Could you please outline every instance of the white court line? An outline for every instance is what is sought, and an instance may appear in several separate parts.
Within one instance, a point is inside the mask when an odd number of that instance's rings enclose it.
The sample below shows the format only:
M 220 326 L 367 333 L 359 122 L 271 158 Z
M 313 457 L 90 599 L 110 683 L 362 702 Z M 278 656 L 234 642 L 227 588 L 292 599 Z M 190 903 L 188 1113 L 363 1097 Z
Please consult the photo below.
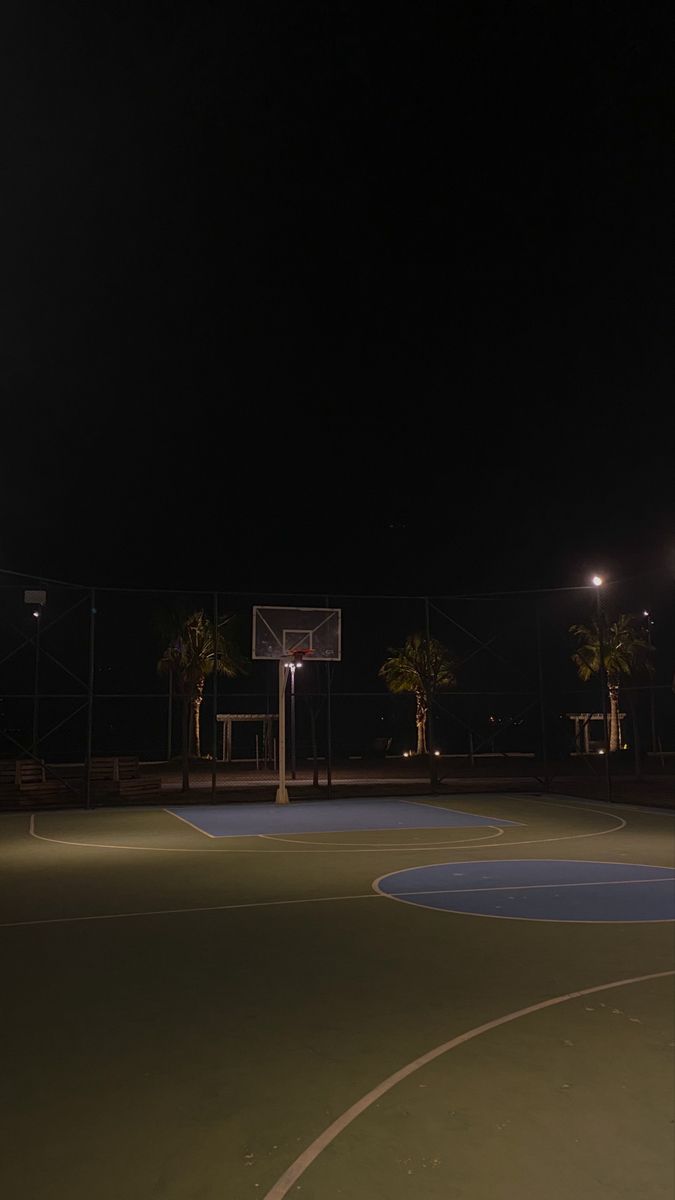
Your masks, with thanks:
M 607 990 L 675 975 L 675 970 L 667 970 L 595 986 L 562 995 L 515 1011 L 476 1027 L 438 1046 L 417 1058 L 387 1078 L 347 1109 L 320 1134 L 295 1160 L 261 1200 L 282 1200 L 301 1176 L 326 1148 L 358 1117 L 376 1101 L 398 1084 L 418 1070 L 449 1051 L 494 1029 L 536 1012 L 575 999 Z
M 496 832 L 488 835 L 484 838 L 470 836 L 463 841 L 451 842 L 417 843 L 374 843 L 366 848 L 371 850 L 383 848 L 392 849 L 441 849 L 456 846 L 464 846 L 470 848 L 472 843 L 482 843 L 493 840 L 504 834 L 505 830 L 496 826 L 491 826 Z M 275 834 L 261 834 L 257 836 L 265 840 L 284 842 L 301 845 L 321 846 L 325 843 L 283 837 Z M 349 846 L 347 842 L 334 842 L 332 846 Z M 355 833 L 363 832 L 355 829 Z M 358 844 L 352 848 L 358 849 Z
M 588 812 L 603 816 L 607 816 L 618 822 L 614 827 L 585 834 L 565 835 L 543 838 L 514 841 L 510 841 L 504 846 L 535 845 L 592 837 L 617 832 L 627 826 L 627 821 L 615 814 L 604 812 L 600 810 L 588 808 L 581 808 L 577 805 L 562 803 L 555 801 L 548 801 L 546 807 L 554 806 L 568 808 L 574 811 Z M 519 796 L 519 800 L 528 800 L 533 803 L 538 802 L 529 797 Z
M 451 915 L 482 917 L 488 919 L 564 924 L 578 923 L 587 924 L 638 924 L 673 923 L 671 918 L 648 920 L 624 920 L 546 918 L 527 915 L 519 916 L 509 913 L 495 913 L 475 912 L 464 909 L 440 909 L 436 906 L 404 899 L 409 895 L 433 894 L 433 889 L 426 892 L 394 893 L 383 891 L 379 885 L 384 880 L 401 874 L 405 874 L 418 868 L 403 868 L 380 875 L 372 884 L 374 891 L 389 899 L 413 907 L 419 907 L 437 913 L 444 911 Z M 531 887 L 594 886 L 587 883 L 582 885 L 574 884 L 521 885 L 504 886 L 500 885 L 493 888 L 463 888 L 456 891 L 505 891 L 520 890 Z M 611 860 L 570 860 L 585 865 L 619 865 L 623 867 L 629 865 Z M 631 865 L 642 866 L 648 869 L 653 866 L 659 869 L 675 871 L 671 865 L 636 863 Z M 448 866 L 447 860 L 426 865 L 420 869 L 427 869 L 439 866 Z M 484 864 L 489 867 L 494 865 L 493 860 L 476 860 L 471 866 Z M 516 860 L 500 859 L 500 862 L 527 862 L 531 860 Z M 674 876 L 658 882 L 673 882 Z M 556 863 L 560 860 L 538 860 Z M 485 846 L 484 850 L 491 850 L 491 846 Z M 608 882 L 627 882 L 625 881 L 604 881 Z M 657 882 L 651 878 L 648 882 Z
M 126 850 L 146 852 L 175 853 L 203 853 L 207 854 L 224 853 L 228 851 L 211 851 L 201 847 L 162 847 L 75 841 L 45 836 L 37 833 L 35 829 L 35 813 L 30 816 L 29 835 L 37 839 L 50 843 L 90 849 L 121 850 Z
M 643 814 L 659 816 L 667 816 L 675 820 L 675 809 L 660 808 L 638 805 L 609 803 L 608 807 L 615 808 L 619 807 L 621 811 L 638 812 Z M 582 797 L 577 797 L 569 796 L 569 798 L 577 800 L 580 805 L 594 802 L 590 800 L 586 800 Z M 557 793 L 555 794 L 566 796 L 566 793 Z
M 446 806 L 422 800 L 413 800 L 406 798 L 398 798 L 398 802 L 404 804 L 410 804 L 438 809 L 440 811 L 460 813 L 467 816 L 479 816 L 488 821 L 495 818 L 484 814 L 468 812 L 466 810 L 453 808 L 447 808 Z M 520 822 L 513 821 L 505 819 L 508 826 L 517 826 L 523 824 Z M 453 799 L 450 795 L 449 799 Z
M 264 907 L 333 902 L 343 900 L 357 900 L 369 898 L 380 898 L 376 892 L 371 893 L 337 896 L 287 899 L 185 908 L 131 912 L 37 919 L 0 923 L 0 928 L 12 928 L 30 926 L 59 924 L 158 916 L 227 911 L 231 910 Z
M 30 835 L 43 841 L 89 849 L 126 850 L 145 852 L 174 853 L 216 853 L 255 854 L 261 852 L 253 848 L 237 848 L 233 850 L 225 847 L 212 851 L 197 847 L 166 847 L 86 842 L 49 837 L 39 834 L 34 830 L 34 813 L 31 817 L 29 831 Z M 611 813 L 578 805 L 548 801 L 546 807 L 566 807 L 578 812 L 591 813 L 610 818 L 618 823 L 595 832 L 505 842 L 493 847 L 483 844 L 475 848 L 486 849 L 528 845 L 535 845 L 582 839 L 614 833 L 626 827 L 628 821 Z M 307 854 L 363 854 L 382 853 L 381 850 L 363 848 L 347 849 L 326 849 L 307 850 Z M 412 844 L 387 853 L 404 852 L 419 848 Z M 266 853 L 292 854 L 298 851 L 277 850 Z M 518 796 L 518 801 L 528 800 L 535 803 L 530 797 Z M 471 846 L 465 845 L 466 850 L 471 850 Z
M 256 848 L 239 848 L 223 847 L 216 850 L 208 850 L 203 847 L 165 847 L 112 843 L 86 842 L 50 837 L 36 833 L 34 824 L 35 814 L 30 816 L 29 835 L 45 842 L 89 849 L 120 850 L 167 853 L 242 854 L 260 854 Z M 327 853 L 325 854 L 354 853 L 408 852 L 418 850 L 437 850 L 457 846 L 469 849 L 476 848 L 470 844 L 478 841 L 483 843 L 505 832 L 501 829 L 498 834 L 492 835 L 486 839 L 467 838 L 465 842 L 442 843 L 438 842 L 427 845 L 416 843 L 405 843 L 390 847 L 390 850 L 384 851 L 378 847 L 369 848 L 337 849 L 326 847 L 322 850 L 309 850 L 308 854 Z M 291 839 L 286 839 L 273 835 L 264 835 L 240 835 L 268 841 L 288 842 L 292 844 L 312 846 L 321 844 Z M 266 852 L 273 854 L 292 854 L 298 852 L 283 850 Z M 222 840 L 216 837 L 215 841 Z
M 675 879 L 675 868 L 669 864 L 623 863 L 613 860 L 535 860 L 503 859 L 498 862 L 522 863 L 527 866 L 534 862 L 547 862 L 557 865 L 564 861 L 572 862 L 585 866 L 599 865 L 638 866 L 648 869 L 652 868 L 674 872 L 673 876 L 664 881 L 671 882 Z M 372 886 L 374 890 L 380 892 L 380 885 L 384 880 L 419 869 L 425 870 L 452 865 L 470 865 L 474 867 L 480 865 L 492 867 L 496 864 L 491 860 L 477 860 L 465 864 L 460 860 L 456 863 L 449 863 L 446 859 L 435 863 L 425 864 L 419 868 L 406 867 L 385 873 L 373 881 Z M 512 890 L 516 887 L 534 887 L 579 886 L 579 884 L 559 884 L 523 885 L 512 885 L 510 889 L 506 886 L 498 885 L 486 888 L 470 888 L 456 889 L 462 891 L 499 890 Z M 392 898 L 407 894 L 423 894 L 422 892 L 400 893 L 394 893 L 382 892 L 383 895 Z M 429 891 L 444 890 L 446 889 L 429 889 Z M 605 881 L 609 882 L 627 882 L 625 881 Z M 492 848 L 486 846 L 486 851 Z M 585 886 L 590 884 L 581 884 Z
M 624 879 L 542 884 L 503 886 L 448 889 L 431 889 L 393 893 L 381 892 L 382 895 L 398 899 L 408 896 L 440 894 L 457 894 L 481 892 L 527 890 L 550 889 L 548 888 L 590 887 L 650 883 L 675 883 L 675 875 L 668 877 L 663 877 L 639 879 Z
M 394 832 L 396 826 L 384 826 L 382 827 L 362 827 L 351 831 L 343 829 L 327 829 L 300 831 L 295 831 L 304 836 L 304 832 L 309 833 L 319 833 L 329 835 L 348 832 L 358 833 L 369 832 Z M 215 840 L 226 840 L 230 838 L 255 837 L 273 838 L 277 835 L 273 832 L 266 833 L 243 833 L 205 834 Z M 401 826 L 399 830 L 403 833 L 420 830 L 426 832 L 428 828 L 442 830 L 446 830 L 462 828 L 484 828 L 484 826 L 469 825 L 459 826 L 450 824 L 446 825 L 428 827 L 422 826 Z M 207 832 L 170 809 L 162 809 L 166 814 L 177 817 L 191 827 L 201 833 Z M 490 829 L 497 829 L 502 827 L 490 824 Z M 508 826 L 522 823 L 508 822 Z M 475 814 L 462 813 L 462 815 L 471 816 Z M 448 812 L 452 810 L 440 810 Z
M 216 836 L 203 829 L 179 814 L 173 810 L 165 808 L 161 810 L 167 815 L 175 817 L 199 833 L 214 840 L 218 840 Z

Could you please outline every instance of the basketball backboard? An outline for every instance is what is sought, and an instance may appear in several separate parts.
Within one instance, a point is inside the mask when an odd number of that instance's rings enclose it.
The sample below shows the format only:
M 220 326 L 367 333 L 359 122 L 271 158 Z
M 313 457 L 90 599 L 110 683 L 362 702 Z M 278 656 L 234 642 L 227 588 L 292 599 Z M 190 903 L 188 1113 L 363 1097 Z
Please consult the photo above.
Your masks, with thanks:
M 252 659 L 279 660 L 296 652 L 302 652 L 307 661 L 339 661 L 341 657 L 341 610 L 333 608 L 320 608 L 253 606 Z

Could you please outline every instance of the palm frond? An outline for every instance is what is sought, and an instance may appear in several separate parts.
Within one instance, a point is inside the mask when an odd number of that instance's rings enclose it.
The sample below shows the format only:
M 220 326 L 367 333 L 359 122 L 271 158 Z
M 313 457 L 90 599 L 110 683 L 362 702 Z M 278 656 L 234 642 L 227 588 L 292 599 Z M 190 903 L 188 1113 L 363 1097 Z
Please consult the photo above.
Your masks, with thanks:
M 202 610 L 197 610 L 188 616 L 172 637 L 158 663 L 158 670 L 161 674 L 172 673 L 178 694 L 194 696 L 208 674 L 212 674 L 214 669 L 230 678 L 246 671 L 246 661 L 235 642 L 226 636 L 221 630 L 230 622 L 231 617 L 224 617 L 215 631 L 213 623 Z
M 456 664 L 447 648 L 436 639 L 417 633 L 409 636 L 402 647 L 389 649 L 389 656 L 381 666 L 379 673 L 392 693 L 413 692 L 428 699 L 436 692 L 456 686 Z
M 620 675 L 629 676 L 641 668 L 651 669 L 652 649 L 638 625 L 638 618 L 628 614 L 622 614 L 601 631 L 597 619 L 589 625 L 570 625 L 569 633 L 578 641 L 572 657 L 582 681 L 587 681 L 593 674 L 597 674 L 603 665 L 609 679 L 618 681 Z

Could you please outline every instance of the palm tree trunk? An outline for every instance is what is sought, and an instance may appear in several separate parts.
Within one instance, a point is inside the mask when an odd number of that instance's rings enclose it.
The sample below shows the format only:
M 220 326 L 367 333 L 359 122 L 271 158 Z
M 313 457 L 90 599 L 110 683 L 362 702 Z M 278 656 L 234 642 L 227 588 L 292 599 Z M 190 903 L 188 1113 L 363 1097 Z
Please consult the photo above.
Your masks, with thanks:
M 190 789 L 189 774 L 189 753 L 190 719 L 190 706 L 188 696 L 183 696 L 182 703 L 182 791 L 186 792 Z
M 417 752 L 418 756 L 427 753 L 426 729 L 427 723 L 427 708 L 421 696 L 417 693 L 416 700 Z
M 202 696 L 197 696 L 192 701 L 192 725 L 193 753 L 197 758 L 201 758 L 200 714 L 200 709 L 202 700 Z
M 196 692 L 193 702 L 193 728 L 194 750 L 196 757 L 201 758 L 201 734 L 200 715 L 205 683 L 205 676 L 202 675 L 197 681 Z
M 608 686 L 610 706 L 610 728 L 609 749 L 611 753 L 620 750 L 619 721 L 619 710 L 618 697 L 619 687 L 617 683 L 609 683 Z

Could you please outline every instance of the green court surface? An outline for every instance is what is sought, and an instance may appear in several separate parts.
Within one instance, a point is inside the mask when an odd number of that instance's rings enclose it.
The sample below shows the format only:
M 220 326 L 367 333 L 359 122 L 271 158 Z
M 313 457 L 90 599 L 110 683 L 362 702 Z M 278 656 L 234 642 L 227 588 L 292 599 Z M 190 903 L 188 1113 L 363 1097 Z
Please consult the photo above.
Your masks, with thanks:
M 3 963 L 0 1194 L 9 1200 L 405 1200 L 672 1200 L 675 1186 L 674 1043 L 675 925 L 664 919 L 626 919 L 626 891 L 619 919 L 608 920 L 599 864 L 626 864 L 626 886 L 653 887 L 636 869 L 674 866 L 674 816 L 554 796 L 417 797 L 421 804 L 494 818 L 494 825 L 359 829 L 212 837 L 161 808 L 4 814 L 0 819 L 0 941 Z M 563 869 L 600 880 L 578 920 L 477 915 L 399 901 L 374 884 L 392 874 L 449 862 L 461 886 L 464 864 L 485 864 L 485 889 L 492 890 L 492 862 L 514 888 L 505 859 L 532 873 L 520 890 L 565 886 Z

